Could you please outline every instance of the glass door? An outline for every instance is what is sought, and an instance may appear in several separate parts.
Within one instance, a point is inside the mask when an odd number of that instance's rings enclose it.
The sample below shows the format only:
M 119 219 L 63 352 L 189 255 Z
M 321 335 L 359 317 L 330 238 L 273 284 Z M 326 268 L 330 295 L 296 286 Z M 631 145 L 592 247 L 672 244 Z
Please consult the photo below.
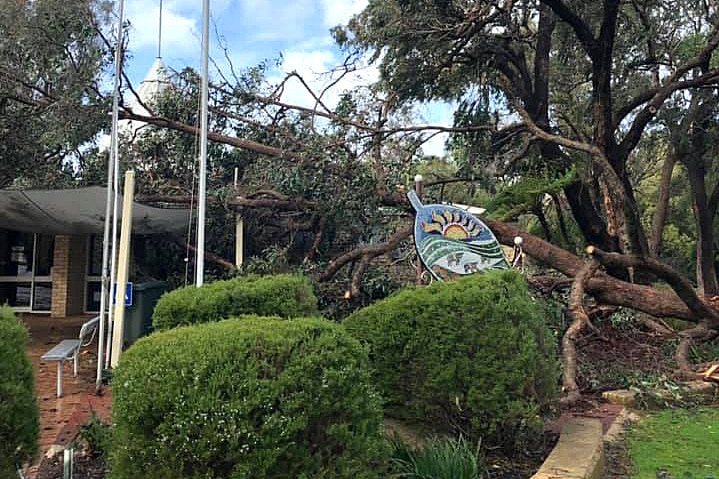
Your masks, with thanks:
M 88 259 L 86 273 L 85 308 L 85 313 L 97 313 L 100 309 L 102 254 L 103 245 L 101 236 L 95 235 L 91 235 L 88 239 Z
M 51 311 L 52 286 L 51 271 L 53 259 L 54 245 L 54 236 L 3 230 L 0 233 L 0 304 L 6 304 L 21 312 L 47 312 Z
M 54 251 L 54 236 L 36 234 L 35 239 L 34 266 L 32 300 L 32 311 L 37 312 L 50 312 L 52 304 L 52 278 L 51 274 L 53 265 Z

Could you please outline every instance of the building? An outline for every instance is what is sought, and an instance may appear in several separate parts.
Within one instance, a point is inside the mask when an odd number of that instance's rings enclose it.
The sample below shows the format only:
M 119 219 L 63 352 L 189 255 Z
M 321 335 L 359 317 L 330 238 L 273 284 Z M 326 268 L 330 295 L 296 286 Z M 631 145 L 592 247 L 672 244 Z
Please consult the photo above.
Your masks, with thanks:
M 106 190 L 103 186 L 68 190 L 0 190 L 0 291 L 0 304 L 7 304 L 20 312 L 48 313 L 57 318 L 99 311 L 102 247 L 102 235 L 104 223 Z M 186 232 L 190 212 L 185 209 L 159 209 L 135 203 L 133 214 L 133 233 L 136 240 L 144 235 L 182 233 Z M 143 259 L 135 252 L 135 266 Z

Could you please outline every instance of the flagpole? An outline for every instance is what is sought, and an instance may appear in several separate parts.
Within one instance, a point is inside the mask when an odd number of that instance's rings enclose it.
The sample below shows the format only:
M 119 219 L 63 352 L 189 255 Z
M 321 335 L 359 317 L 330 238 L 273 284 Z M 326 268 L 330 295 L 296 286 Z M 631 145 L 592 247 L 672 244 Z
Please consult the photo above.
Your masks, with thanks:
M 112 195 L 115 190 L 118 134 L 118 115 L 120 80 L 122 65 L 123 24 L 124 12 L 124 0 L 120 0 L 119 5 L 117 29 L 117 43 L 115 53 L 115 71 L 113 95 L 111 141 L 110 157 L 108 158 L 106 208 L 104 225 L 103 240 L 99 328 L 98 337 L 97 371 L 96 380 L 96 393 L 100 392 L 102 380 L 104 348 L 106 311 L 110 286 L 110 279 L 108 275 L 110 231 L 110 219 L 114 206 L 116 211 L 116 203 L 117 195 Z
M 202 47 L 202 71 L 201 94 L 200 134 L 200 162 L 198 202 L 197 247 L 196 272 L 196 287 L 203 286 L 204 280 L 205 225 L 206 209 L 206 191 L 207 157 L 208 113 L 209 70 L 208 66 L 209 50 L 209 25 L 210 5 L 209 0 L 203 0 L 203 24 Z

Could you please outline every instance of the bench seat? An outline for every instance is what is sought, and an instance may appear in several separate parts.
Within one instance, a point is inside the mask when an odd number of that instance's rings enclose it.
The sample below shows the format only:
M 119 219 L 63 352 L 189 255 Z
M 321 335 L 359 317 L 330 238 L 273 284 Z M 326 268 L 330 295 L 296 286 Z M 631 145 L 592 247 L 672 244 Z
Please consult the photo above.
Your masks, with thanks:
M 57 361 L 57 398 L 63 397 L 63 385 L 64 363 L 66 360 L 73 359 L 73 372 L 76 377 L 78 373 L 80 348 L 87 345 L 91 341 L 99 322 L 99 317 L 96 317 L 83 324 L 78 339 L 64 339 L 41 357 L 43 361 Z M 89 337 L 91 339 L 85 344 L 82 343 Z
M 74 355 L 75 350 L 79 348 L 80 344 L 80 339 L 67 339 L 62 341 L 42 356 L 42 360 L 47 361 L 62 361 L 68 359 Z

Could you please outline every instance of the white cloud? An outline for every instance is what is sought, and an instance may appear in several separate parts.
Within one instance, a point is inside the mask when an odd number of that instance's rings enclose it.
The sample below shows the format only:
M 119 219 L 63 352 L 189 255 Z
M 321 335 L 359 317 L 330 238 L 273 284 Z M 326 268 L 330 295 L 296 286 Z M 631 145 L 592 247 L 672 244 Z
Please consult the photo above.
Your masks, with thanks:
M 422 145 L 422 149 L 425 155 L 433 155 L 438 157 L 442 157 L 445 152 L 445 143 L 449 135 L 446 133 L 442 133 L 434 136 L 432 138 Z
M 240 0 L 238 20 L 242 20 L 246 24 L 251 25 L 251 29 L 247 33 L 254 41 L 261 42 L 288 41 L 296 41 L 306 35 L 316 13 L 314 6 L 314 0 L 287 0 L 283 2 L 260 0 Z
M 194 15 L 190 12 L 181 12 L 173 1 L 163 5 L 162 20 L 162 46 L 163 54 L 167 52 L 173 55 L 182 55 L 195 50 L 199 51 L 199 39 L 198 26 L 199 16 Z M 130 46 L 133 51 L 139 51 L 145 49 L 156 49 L 158 40 L 159 10 L 159 2 L 155 5 L 149 6 L 145 0 L 130 0 L 127 5 L 126 15 L 132 26 L 130 33 Z
M 361 12 L 366 6 L 369 0 L 320 0 L 320 2 L 324 11 L 324 22 L 326 27 L 333 27 L 340 24 L 346 24 L 349 19 L 354 15 Z
M 322 93 L 325 88 L 329 87 L 322 97 L 323 103 L 329 108 L 334 108 L 339 100 L 341 94 L 345 91 L 355 90 L 360 87 L 368 85 L 376 81 L 378 77 L 378 70 L 373 66 L 362 65 L 357 71 L 351 72 L 341 78 L 337 83 L 333 84 L 340 76 L 340 71 L 334 71 L 342 63 L 342 59 L 332 49 L 317 49 L 315 50 L 293 50 L 285 52 L 281 72 L 278 72 L 269 80 L 276 83 L 282 80 L 287 73 L 295 71 L 299 74 L 316 94 Z M 298 79 L 291 79 L 286 85 L 282 98 L 286 102 L 312 108 L 315 106 L 315 100 Z

